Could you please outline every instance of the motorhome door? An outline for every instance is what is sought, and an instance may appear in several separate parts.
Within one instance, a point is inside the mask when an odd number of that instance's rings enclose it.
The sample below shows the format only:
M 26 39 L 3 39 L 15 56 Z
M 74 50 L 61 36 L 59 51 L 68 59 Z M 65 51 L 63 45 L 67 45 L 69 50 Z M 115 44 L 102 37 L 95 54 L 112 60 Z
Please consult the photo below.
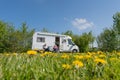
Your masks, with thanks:
M 60 43 L 60 37 L 55 37 L 55 43 L 58 47 L 59 49 Z

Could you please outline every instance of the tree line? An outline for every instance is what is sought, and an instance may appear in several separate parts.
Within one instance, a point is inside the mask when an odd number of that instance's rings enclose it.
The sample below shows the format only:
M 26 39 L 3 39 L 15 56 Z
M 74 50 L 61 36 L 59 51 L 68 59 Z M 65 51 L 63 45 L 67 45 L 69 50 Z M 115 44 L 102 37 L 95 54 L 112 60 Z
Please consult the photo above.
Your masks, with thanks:
M 31 49 L 31 43 L 32 45 L 31 39 L 32 41 L 32 36 L 35 30 L 33 28 L 32 30 L 28 29 L 28 27 L 26 23 L 22 23 L 22 24 L 19 29 L 15 29 L 14 25 L 7 23 L 6 23 L 2 21 L 0 21 L 0 53 L 7 52 L 23 52 L 28 50 Z
M 77 35 L 73 33 L 73 32 L 69 30 L 65 32 L 61 33 L 63 34 L 71 36 L 76 45 L 80 46 L 79 47 L 80 52 L 96 51 L 97 50 L 106 51 L 110 51 L 108 52 L 115 50 L 119 51 L 120 49 L 120 12 L 117 12 L 117 13 L 113 15 L 113 24 L 110 28 L 106 28 L 96 37 L 93 36 L 92 31 L 83 33 L 81 35 Z M 29 29 L 29 28 L 26 23 L 22 23 L 22 25 L 17 29 L 16 30 L 13 24 L 12 26 L 12 24 L 1 21 L 0 22 L 0 53 L 7 52 L 26 52 L 26 51 L 31 49 L 32 45 L 32 38 L 33 34 L 35 31 L 35 29 Z M 98 45 L 95 49 L 94 45 L 93 47 L 94 41 L 97 41 L 97 45 Z M 46 32 L 50 32 L 46 29 L 44 28 L 40 31 Z
M 117 12 L 117 13 L 113 15 L 113 23 L 112 27 L 104 29 L 102 33 L 97 37 L 98 48 L 103 51 L 109 51 L 109 52 L 114 50 L 119 51 L 120 51 L 120 12 Z

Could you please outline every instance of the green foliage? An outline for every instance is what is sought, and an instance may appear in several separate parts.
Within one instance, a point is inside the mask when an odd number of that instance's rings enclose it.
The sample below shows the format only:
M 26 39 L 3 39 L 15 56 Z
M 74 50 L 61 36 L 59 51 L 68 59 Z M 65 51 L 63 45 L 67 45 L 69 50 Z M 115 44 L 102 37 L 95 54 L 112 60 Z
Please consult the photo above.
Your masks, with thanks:
M 116 50 L 117 46 L 117 41 L 116 43 L 117 39 L 116 41 L 116 36 L 115 32 L 111 29 L 105 29 L 104 32 L 99 35 L 97 39 L 99 49 L 103 51 L 111 51 Z
M 95 37 L 93 37 L 92 32 L 88 32 L 90 33 L 84 33 L 75 40 L 77 41 L 75 41 L 78 46 L 79 46 L 80 50 L 80 52 L 85 52 L 89 51 L 91 47 L 90 48 L 90 43 L 91 45 L 94 41 Z
M 120 50 L 120 12 L 117 12 L 113 17 L 113 22 L 114 20 L 113 27 L 114 32 L 115 30 L 116 36 L 117 42 L 116 40 L 117 44 L 117 50 Z
M 106 29 L 98 36 L 97 40 L 98 46 L 100 50 L 107 51 L 120 50 L 120 12 L 117 12 L 113 17 L 113 23 L 114 21 L 112 28 L 110 29 Z
M 118 12 L 114 15 L 113 16 L 113 20 L 114 24 L 113 22 L 113 27 L 114 29 L 117 33 L 118 34 L 120 35 L 120 12 Z
M 0 22 L 0 52 L 10 51 L 11 43 L 10 41 L 12 37 L 11 35 L 14 33 L 14 29 L 13 25 L 7 24 L 9 23 L 5 23 L 1 21 Z
M 26 24 L 27 23 L 23 23 L 20 30 L 19 29 L 15 30 L 14 26 L 10 24 L 6 23 L 2 21 L 0 21 L 0 53 L 5 52 L 23 52 L 29 50 L 27 49 L 31 49 L 32 40 L 32 36 L 34 32 L 34 30 L 29 30 Z
M 35 30 L 29 30 L 27 24 L 25 23 L 24 22 L 19 30 L 17 30 L 17 32 L 18 38 L 17 36 L 18 41 L 18 45 L 19 45 L 18 49 L 22 50 L 19 52 L 23 52 L 31 49 L 32 43 L 32 38 L 34 31 Z

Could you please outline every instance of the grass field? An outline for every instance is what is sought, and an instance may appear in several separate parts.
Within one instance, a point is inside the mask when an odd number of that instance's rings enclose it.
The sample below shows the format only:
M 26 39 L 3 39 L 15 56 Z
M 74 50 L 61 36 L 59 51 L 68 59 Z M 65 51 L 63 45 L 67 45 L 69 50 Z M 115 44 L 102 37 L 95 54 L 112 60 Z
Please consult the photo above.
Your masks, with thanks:
M 8 53 L 0 54 L 0 80 L 120 80 L 120 54 L 119 52 L 115 52 L 109 53 L 108 52 L 104 53 L 100 51 L 96 52 L 78 53 L 73 54 L 71 53 L 53 53 L 49 52 L 41 53 L 37 53 L 34 51 L 29 51 L 26 53 Z

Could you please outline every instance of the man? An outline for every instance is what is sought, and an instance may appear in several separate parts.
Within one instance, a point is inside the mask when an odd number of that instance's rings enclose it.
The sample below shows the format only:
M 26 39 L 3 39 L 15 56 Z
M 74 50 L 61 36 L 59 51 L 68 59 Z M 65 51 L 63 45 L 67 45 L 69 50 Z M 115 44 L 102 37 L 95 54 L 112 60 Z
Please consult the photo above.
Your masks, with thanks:
M 43 46 L 44 51 L 49 51 L 49 48 L 46 44 L 46 42 Z

